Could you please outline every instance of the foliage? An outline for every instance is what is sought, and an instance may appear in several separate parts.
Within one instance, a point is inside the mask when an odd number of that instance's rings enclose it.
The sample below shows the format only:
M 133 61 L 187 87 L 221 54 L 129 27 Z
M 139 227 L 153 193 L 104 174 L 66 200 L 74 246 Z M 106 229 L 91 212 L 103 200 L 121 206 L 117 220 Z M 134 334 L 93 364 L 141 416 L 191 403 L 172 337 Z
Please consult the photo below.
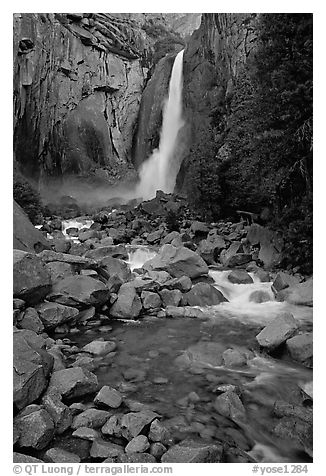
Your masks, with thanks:
M 176 212 L 172 210 L 169 210 L 167 213 L 165 220 L 168 231 L 168 232 L 177 231 L 179 232 L 180 230 L 181 218 L 182 220 L 181 214 Z
M 21 175 L 16 174 L 14 175 L 13 192 L 13 197 L 16 201 L 23 209 L 26 213 L 33 224 L 39 224 L 43 217 L 43 212 L 40 195 L 38 193 Z

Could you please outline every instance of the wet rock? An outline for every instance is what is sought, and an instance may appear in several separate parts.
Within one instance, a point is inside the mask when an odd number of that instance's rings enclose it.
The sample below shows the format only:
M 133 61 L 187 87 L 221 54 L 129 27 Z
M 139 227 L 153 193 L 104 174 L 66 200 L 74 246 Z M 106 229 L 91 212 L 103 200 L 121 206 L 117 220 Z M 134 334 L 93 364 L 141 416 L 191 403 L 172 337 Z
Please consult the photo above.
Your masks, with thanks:
M 14 421 L 14 425 L 18 428 L 19 438 L 17 443 L 18 447 L 32 448 L 38 450 L 45 448 L 49 444 L 53 437 L 55 428 L 54 423 L 48 412 L 43 409 L 36 409 L 36 411 L 28 412 L 28 407 L 26 407 L 24 411 L 17 415 Z
M 81 309 L 90 306 L 98 307 L 106 303 L 110 297 L 110 292 L 102 282 L 87 276 L 82 276 L 78 275 L 78 276 L 69 277 L 57 282 L 53 286 L 52 293 L 46 297 L 48 300 L 56 302 L 63 305 L 72 306 Z
M 41 320 L 40 319 L 36 309 L 29 307 L 24 311 L 18 319 L 17 322 L 17 327 L 21 328 L 22 329 L 27 329 L 33 331 L 38 334 L 42 333 L 44 330 L 44 326 Z
M 50 463 L 79 463 L 81 460 L 79 456 L 73 453 L 71 453 L 60 448 L 57 448 L 53 447 L 46 451 L 44 455 L 44 461 Z
M 263 329 L 256 337 L 257 340 L 260 346 L 270 351 L 275 349 L 288 339 L 294 335 L 298 328 L 297 323 L 292 314 L 288 313 L 283 313 L 278 316 Z
M 150 446 L 150 454 L 159 460 L 162 456 L 167 450 L 167 449 L 162 443 L 156 442 L 158 443 L 152 443 Z
M 120 259 L 115 258 L 108 256 L 99 261 L 99 266 L 106 272 L 109 277 L 116 275 L 120 278 L 122 282 L 125 282 L 131 279 L 131 272 L 129 267 L 126 262 Z
M 78 427 L 72 434 L 72 436 L 78 438 L 89 441 L 94 441 L 99 438 L 100 438 L 100 432 L 92 428 L 84 427 Z
M 150 428 L 150 430 L 148 436 L 149 439 L 153 442 L 159 442 L 163 444 L 164 445 L 168 445 L 172 441 L 170 432 L 169 431 L 163 424 L 159 422 L 160 421 L 156 419 L 151 423 Z
M 112 414 L 110 412 L 93 408 L 89 408 L 81 413 L 74 417 L 71 427 L 74 431 L 75 430 L 82 427 L 86 427 L 96 429 L 102 427 Z
M 181 277 L 168 280 L 161 287 L 170 290 L 174 290 L 176 289 L 181 291 L 182 292 L 186 292 L 190 290 L 192 286 L 192 283 L 191 279 L 187 276 L 181 276 Z
M 113 245 L 109 246 L 104 246 L 97 248 L 93 250 L 89 250 L 85 255 L 85 257 L 95 260 L 97 262 L 99 262 L 105 258 L 108 257 L 119 258 L 117 259 L 127 260 L 128 258 L 128 253 L 124 245 Z
M 142 304 L 144 309 L 147 310 L 158 309 L 160 308 L 162 304 L 160 296 L 156 293 L 155 293 L 148 291 L 142 291 L 141 296 Z
M 312 368 L 313 364 L 313 333 L 304 333 L 299 335 L 298 335 L 291 338 L 286 341 L 286 346 L 289 353 L 292 358 L 297 361 L 301 363 L 307 367 Z
M 171 276 L 176 277 L 187 276 L 191 278 L 194 278 L 208 273 L 208 269 L 207 265 L 201 257 L 196 253 L 184 247 L 177 248 L 172 245 L 166 243 L 159 251 L 157 256 L 146 262 L 143 266 L 144 269 L 149 270 L 162 270 L 168 272 Z
M 218 413 L 225 417 L 229 418 L 235 422 L 243 422 L 246 420 L 246 416 L 244 407 L 240 399 L 236 393 L 232 392 L 225 392 L 215 398 L 214 407 Z
M 224 361 L 224 365 L 228 367 L 241 367 L 246 365 L 247 363 L 247 359 L 245 354 L 236 349 L 227 349 L 227 350 L 223 352 L 222 357 Z
M 191 346 L 179 357 L 175 361 L 178 366 L 184 367 L 188 367 L 194 364 L 205 366 L 216 366 L 218 367 L 223 365 L 223 361 L 222 354 L 225 350 L 225 346 L 221 344 L 213 342 L 200 342 Z
M 50 274 L 52 282 L 54 282 L 67 277 L 73 276 L 75 273 L 71 264 L 62 262 L 51 262 L 46 264 L 46 267 Z
M 98 384 L 97 377 L 90 372 L 84 369 L 79 367 L 70 368 L 54 372 L 51 377 L 49 387 L 57 390 L 61 394 L 63 398 L 74 398 L 86 395 L 95 392 L 97 389 Z
M 166 310 L 166 317 L 173 318 L 185 317 L 202 319 L 206 319 L 207 317 L 206 313 L 203 310 L 187 306 L 182 307 L 168 306 L 167 306 L 165 312 Z
M 121 435 L 129 441 L 133 438 L 141 433 L 145 426 L 149 425 L 153 420 L 159 416 L 158 414 L 150 410 L 144 410 L 140 412 L 134 412 L 128 413 L 123 416 L 121 420 Z
M 94 399 L 94 403 L 99 406 L 103 406 L 111 408 L 118 408 L 121 404 L 123 399 L 122 396 L 119 391 L 109 386 L 103 386 L 100 391 L 96 396 Z
M 283 417 L 294 417 L 297 419 L 299 419 L 311 424 L 313 423 L 313 412 L 312 408 L 307 408 L 300 406 L 291 404 L 285 401 L 279 400 L 275 402 L 273 410 L 274 415 L 280 418 Z
M 270 274 L 266 271 L 260 268 L 258 268 L 254 270 L 255 275 L 258 277 L 261 282 L 269 282 L 271 278 L 270 279 Z
M 183 442 L 170 448 L 161 458 L 162 463 L 217 463 L 221 461 L 222 453 L 222 445 L 213 444 L 209 444 L 205 442 L 189 440 L 184 440 Z
M 141 301 L 138 295 L 134 286 L 129 283 L 125 283 L 119 288 L 118 298 L 112 306 L 110 310 L 110 315 L 115 318 L 126 319 L 136 319 L 139 315 L 142 309 Z
M 49 273 L 41 259 L 37 256 L 33 254 L 30 254 L 20 250 L 13 250 L 13 297 L 22 299 L 29 304 L 34 304 L 43 299 L 51 289 L 51 278 Z
M 298 305 L 313 306 L 313 279 L 311 278 L 306 281 L 279 291 L 276 295 L 276 301 L 286 301 L 291 304 Z
M 308 454 L 312 457 L 313 430 L 312 424 L 299 419 L 295 417 L 283 417 L 279 422 L 274 428 L 273 432 L 280 438 L 293 441 L 299 443 Z
M 219 304 L 222 302 L 227 302 L 227 300 L 220 291 L 213 286 L 209 284 L 200 282 L 200 283 L 195 284 L 189 292 L 185 294 L 185 298 L 188 305 L 193 306 L 210 306 Z
M 26 330 L 15 330 L 13 334 L 13 397 L 14 405 L 19 409 L 23 408 L 37 399 L 43 392 L 47 385 L 47 378 L 53 367 L 53 357 L 45 351 L 45 340 L 32 331 Z
M 82 348 L 83 351 L 97 356 L 104 355 L 105 355 L 115 350 L 117 346 L 115 342 L 112 341 L 94 340 Z
M 135 437 L 127 444 L 125 448 L 125 452 L 128 454 L 133 453 L 142 453 L 146 451 L 150 446 L 149 442 L 146 436 L 144 435 L 139 435 Z
M 160 294 L 163 304 L 164 307 L 171 306 L 175 306 L 177 307 L 180 303 L 182 297 L 182 293 L 180 290 L 176 289 L 171 290 L 167 289 L 161 289 Z
M 141 381 L 145 380 L 146 375 L 146 371 L 143 370 L 138 368 L 130 368 L 122 372 L 123 375 L 126 380 L 135 381 Z
M 108 435 L 117 437 L 121 437 L 122 435 L 121 430 L 122 432 L 121 425 L 121 420 L 123 416 L 122 414 L 115 414 L 110 417 L 104 425 L 101 430 L 103 434 L 104 435 Z
M 295 286 L 295 285 L 299 284 L 299 280 L 294 276 L 284 272 L 279 272 L 276 276 L 273 282 L 272 287 L 272 289 L 276 295 L 277 291 L 278 292 L 291 286 Z
M 239 266 L 244 266 L 242 265 L 246 264 L 252 260 L 252 256 L 251 254 L 243 253 L 237 253 L 225 260 L 225 266 L 231 268 Z
M 106 458 L 115 458 L 120 455 L 123 455 L 124 453 L 123 447 L 100 438 L 94 441 L 91 448 L 90 452 L 90 456 L 93 458 L 105 459 Z
M 260 290 L 255 290 L 257 291 L 254 291 L 250 294 L 249 299 L 250 302 L 260 303 L 267 302 L 272 300 L 271 297 L 268 292 Z
M 35 307 L 41 320 L 44 325 L 45 329 L 52 330 L 58 326 L 69 321 L 75 321 L 75 319 L 79 313 L 77 309 L 57 303 L 51 302 L 45 302 Z
M 43 463 L 43 460 L 27 455 L 16 452 L 14 452 L 13 455 L 13 463 L 26 463 L 30 464 L 35 463 Z
M 72 414 L 71 410 L 67 406 L 63 404 L 61 400 L 61 395 L 57 392 L 54 391 L 50 392 L 46 392 L 42 399 L 42 404 L 49 414 L 54 422 L 55 426 L 55 433 L 60 434 L 67 430 L 71 426 L 72 420 Z
M 234 284 L 252 284 L 253 280 L 249 274 L 245 270 L 237 269 L 239 270 L 234 270 L 229 273 L 228 278 L 229 281 Z

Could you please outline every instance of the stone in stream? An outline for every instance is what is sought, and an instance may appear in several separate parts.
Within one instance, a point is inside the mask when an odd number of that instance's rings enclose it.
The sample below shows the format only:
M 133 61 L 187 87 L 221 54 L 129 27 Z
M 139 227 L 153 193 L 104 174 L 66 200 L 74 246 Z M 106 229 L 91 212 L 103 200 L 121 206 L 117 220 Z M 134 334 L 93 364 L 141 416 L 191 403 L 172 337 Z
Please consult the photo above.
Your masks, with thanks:
M 212 265 L 216 264 L 221 250 L 225 248 L 226 245 L 224 239 L 220 237 L 215 241 L 210 241 L 208 238 L 199 242 L 196 252 L 202 257 L 207 264 Z
M 242 422 L 242 423 L 246 421 L 246 416 L 245 409 L 239 397 L 236 393 L 232 392 L 225 392 L 215 398 L 214 407 L 218 413 L 223 416 L 229 418 L 233 421 L 237 423 L 238 422 Z
M 89 408 L 81 413 L 74 417 L 71 427 L 74 431 L 75 430 L 82 427 L 86 427 L 96 429 L 102 427 L 110 417 L 111 413 L 107 411 L 94 408 Z
M 106 341 L 98 339 L 93 341 L 86 345 L 82 348 L 82 351 L 87 352 L 96 356 L 105 355 L 115 350 L 117 346 L 115 342 L 113 341 Z
M 174 318 L 185 317 L 190 318 L 207 319 L 208 317 L 207 313 L 204 310 L 196 308 L 189 306 L 179 307 L 171 306 L 167 306 L 166 310 L 165 308 L 166 313 L 166 317 Z
M 227 349 L 227 350 L 223 352 L 222 357 L 224 361 L 224 365 L 227 367 L 241 367 L 246 365 L 247 363 L 247 359 L 245 354 L 236 349 Z
M 185 275 L 191 278 L 195 278 L 204 274 L 208 274 L 208 266 L 198 254 L 185 247 L 181 247 L 177 248 L 169 244 L 167 244 L 160 248 L 159 253 L 153 258 L 147 261 L 143 266 L 144 269 L 149 270 L 162 270 L 168 272 L 173 277 L 180 277 Z
M 160 294 L 163 304 L 164 307 L 171 306 L 175 306 L 177 307 L 179 305 L 182 298 L 182 293 L 180 290 L 176 289 L 171 290 L 167 289 L 162 289 L 159 294 Z
M 35 463 L 43 463 L 43 460 L 27 455 L 16 452 L 14 452 L 13 455 L 13 463 L 21 463 L 19 464 L 26 463 L 30 464 Z
M 13 398 L 14 404 L 18 409 L 22 409 L 27 405 L 33 402 L 42 394 L 46 387 L 48 377 L 53 367 L 53 358 L 49 353 L 45 351 L 45 340 L 34 332 L 29 330 L 14 330 L 13 337 Z
M 228 279 L 231 283 L 236 284 L 252 284 L 253 280 L 246 270 L 238 269 L 231 271 L 228 275 Z
M 150 444 L 150 454 L 155 457 L 155 458 L 160 459 L 162 456 L 167 450 L 167 448 L 161 443 L 157 442 Z
M 40 319 L 36 309 L 29 307 L 24 311 L 18 319 L 17 322 L 17 326 L 21 329 L 27 329 L 33 331 L 38 334 L 42 333 L 44 330 L 44 326 L 41 320 Z
M 54 422 L 55 426 L 55 433 L 60 434 L 67 430 L 71 426 L 72 420 L 72 414 L 71 410 L 67 406 L 62 403 L 61 399 L 61 395 L 56 391 L 52 390 L 51 392 L 47 391 L 42 398 L 42 404 L 47 411 L 50 415 Z
M 46 330 L 53 330 L 58 326 L 69 321 L 75 321 L 80 311 L 72 307 L 53 302 L 46 302 L 36 306 L 35 308 Z
M 129 281 L 131 277 L 131 271 L 129 267 L 126 262 L 120 259 L 115 258 L 108 256 L 99 261 L 98 264 L 107 274 L 109 276 L 117 275 L 121 280 L 123 282 Z
M 260 346 L 270 351 L 275 349 L 288 339 L 294 335 L 298 328 L 297 323 L 292 314 L 288 313 L 283 313 L 278 316 L 265 327 L 256 337 L 257 340 Z
M 276 300 L 281 302 L 286 301 L 291 304 L 298 305 L 313 306 L 313 278 L 308 279 L 308 280 L 298 284 L 294 286 L 291 286 L 278 292 L 276 295 Z
M 164 445 L 168 445 L 171 443 L 172 439 L 170 431 L 161 423 L 160 424 L 159 420 L 155 419 L 151 424 L 150 426 L 150 430 L 148 436 L 149 439 L 153 442 L 159 442 L 163 444 Z
M 235 253 L 235 254 L 226 260 L 224 264 L 228 267 L 231 268 L 239 266 L 244 266 L 242 265 L 246 264 L 252 260 L 252 256 L 251 254 L 243 253 Z
M 286 341 L 286 346 L 289 353 L 292 358 L 297 361 L 309 368 L 312 368 L 313 364 L 313 333 L 302 333 L 304 334 L 297 335 L 291 338 Z
M 118 437 L 122 437 L 121 420 L 123 416 L 123 414 L 115 414 L 110 417 L 104 425 L 101 430 L 104 436 L 105 435 L 113 436 Z
M 250 294 L 249 299 L 250 302 L 261 303 L 271 301 L 271 297 L 267 291 L 259 290 L 255 290 L 257 291 L 254 291 Z
M 126 454 L 134 453 L 142 453 L 146 451 L 150 446 L 148 439 L 145 435 L 139 435 L 135 437 L 126 445 L 125 450 Z
M 90 441 L 93 441 L 101 437 L 100 432 L 92 428 L 84 427 L 78 427 L 72 434 L 72 436 L 78 438 Z
M 279 272 L 276 276 L 274 280 L 272 285 L 272 289 L 275 294 L 278 292 L 291 286 L 295 286 L 295 285 L 299 284 L 299 282 L 298 278 L 294 276 L 284 272 Z
M 14 425 L 16 428 L 19 435 L 19 438 L 16 445 L 21 448 L 32 448 L 38 450 L 45 448 L 53 438 L 55 430 L 55 426 L 51 417 L 47 411 L 36 405 L 31 405 L 30 407 L 26 407 L 14 420 Z
M 43 299 L 48 294 L 51 289 L 51 278 L 50 274 L 42 260 L 36 255 L 19 250 L 13 250 L 13 297 L 22 299 L 29 304 L 34 304 Z
M 220 291 L 210 284 L 206 283 L 198 282 L 200 283 L 195 284 L 189 292 L 185 294 L 186 303 L 190 306 L 208 306 L 217 305 L 223 302 L 227 302 L 227 300 Z
M 90 372 L 80 367 L 76 367 L 74 368 L 70 368 L 54 372 L 51 377 L 49 387 L 51 389 L 53 388 L 57 390 L 63 398 L 69 399 L 83 396 L 87 394 L 93 393 L 97 390 L 98 384 L 97 377 Z
M 79 456 L 73 453 L 71 453 L 60 448 L 59 448 L 54 447 L 47 450 L 44 455 L 44 462 L 53 463 L 79 463 L 81 460 Z
M 126 319 L 136 319 L 139 315 L 142 309 L 141 301 L 138 295 L 134 286 L 130 283 L 124 283 L 120 288 L 118 294 L 118 298 L 112 306 L 110 310 L 110 315 L 115 318 Z
M 150 410 L 145 410 L 138 412 L 134 412 L 128 413 L 123 416 L 121 420 L 121 435 L 129 441 L 133 438 L 141 433 L 145 426 L 149 425 L 154 419 L 159 417 L 158 414 Z
M 222 445 L 209 443 L 202 441 L 184 440 L 179 444 L 171 447 L 167 452 L 162 455 L 161 462 L 164 463 L 216 463 L 220 462 L 222 457 L 223 449 Z
M 161 288 L 165 288 L 169 290 L 180 290 L 181 292 L 185 292 L 190 291 L 191 287 L 192 287 L 192 283 L 191 279 L 187 276 L 180 276 L 182 277 L 170 279 L 164 282 Z
M 93 458 L 100 459 L 111 458 L 115 458 L 120 455 L 124 455 L 124 451 L 123 447 L 100 438 L 94 441 L 91 448 L 90 452 L 90 456 Z
M 109 246 L 104 246 L 91 250 L 87 251 L 85 255 L 86 258 L 89 258 L 96 261 L 96 262 L 100 262 L 103 258 L 110 257 L 121 259 L 128 259 L 128 253 L 124 245 L 113 245 Z
M 102 282 L 96 279 L 87 276 L 75 275 L 77 276 L 68 277 L 53 284 L 52 293 L 46 297 L 47 299 L 64 305 L 71 306 L 81 309 L 90 306 L 98 307 L 106 303 L 110 297 L 110 292 Z
M 109 386 L 103 386 L 99 392 L 94 399 L 94 403 L 98 406 L 102 406 L 112 408 L 118 408 L 121 404 L 123 399 L 121 393 L 115 389 Z
M 161 307 L 162 303 L 161 299 L 159 295 L 159 294 L 148 291 L 142 291 L 141 296 L 142 304 L 144 309 L 147 310 L 158 309 Z
M 94 306 L 92 306 L 88 308 L 79 312 L 78 316 L 77 316 L 76 320 L 78 323 L 79 324 L 87 324 L 87 320 L 88 321 L 94 318 L 96 310 Z

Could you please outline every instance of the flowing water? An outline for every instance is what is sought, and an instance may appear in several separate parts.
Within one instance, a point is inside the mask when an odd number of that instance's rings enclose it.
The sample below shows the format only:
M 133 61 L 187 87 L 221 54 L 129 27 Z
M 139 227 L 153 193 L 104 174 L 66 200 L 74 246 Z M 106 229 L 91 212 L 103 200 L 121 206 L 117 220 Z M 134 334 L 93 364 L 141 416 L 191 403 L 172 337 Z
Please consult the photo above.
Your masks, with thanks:
M 159 148 L 154 150 L 152 154 L 142 165 L 139 171 L 140 182 L 137 187 L 135 197 L 141 197 L 146 200 L 155 197 L 156 191 L 161 190 L 167 193 L 172 193 L 174 189 L 176 179 L 180 166 L 180 159 L 177 155 L 177 148 L 178 134 L 184 124 L 182 117 L 182 92 L 183 78 L 182 74 L 184 49 L 177 54 L 174 62 L 169 85 L 169 94 L 163 110 L 163 120 L 160 138 Z
M 191 319 L 160 319 L 148 316 L 138 321 L 110 321 L 111 331 L 105 333 L 93 328 L 72 337 L 80 346 L 100 337 L 117 342 L 117 351 L 114 356 L 110 355 L 95 359 L 97 368 L 93 371 L 97 374 L 100 385 L 110 385 L 120 390 L 125 397 L 144 403 L 162 415 L 165 422 L 170 425 L 177 439 L 183 439 L 187 436 L 204 438 L 210 441 L 219 440 L 233 442 L 258 462 L 296 462 L 311 461 L 301 444 L 290 438 L 278 438 L 272 430 L 279 421 L 273 414 L 273 407 L 276 400 L 282 400 L 294 404 L 302 404 L 302 389 L 308 388 L 312 379 L 312 371 L 284 358 L 274 358 L 260 353 L 255 337 L 268 322 L 281 312 L 289 309 L 306 329 L 312 329 L 312 312 L 310 308 L 289 305 L 274 301 L 270 283 L 263 283 L 253 274 L 254 283 L 242 285 L 230 283 L 227 278 L 229 271 L 213 271 L 209 273 L 215 281 L 215 286 L 223 292 L 230 302 L 206 308 L 207 320 Z M 245 421 L 237 424 L 218 414 L 214 407 L 217 385 L 230 384 L 240 386 L 242 393 L 242 399 L 246 413 Z M 247 366 L 229 367 L 214 363 L 216 348 L 221 352 L 229 348 L 241 350 L 248 355 Z M 139 267 L 148 259 L 155 256 L 155 251 L 145 247 L 129 247 L 129 264 L 132 269 Z M 260 304 L 251 302 L 250 295 L 258 289 L 267 292 L 271 300 Z M 189 363 L 185 356 L 189 355 L 189 349 L 197 349 L 197 357 Z M 213 344 L 213 352 L 208 352 Z

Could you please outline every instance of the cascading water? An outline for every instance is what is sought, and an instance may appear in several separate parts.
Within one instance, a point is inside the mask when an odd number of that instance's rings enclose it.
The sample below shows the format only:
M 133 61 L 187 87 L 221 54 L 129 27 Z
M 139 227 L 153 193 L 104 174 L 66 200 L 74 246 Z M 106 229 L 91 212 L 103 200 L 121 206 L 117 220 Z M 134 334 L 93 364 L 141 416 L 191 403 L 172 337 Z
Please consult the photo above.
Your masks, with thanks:
M 163 114 L 163 122 L 160 137 L 159 148 L 154 150 L 152 154 L 142 165 L 139 172 L 140 180 L 136 190 L 136 196 L 140 196 L 144 199 L 149 199 L 154 198 L 157 190 L 161 190 L 167 193 L 173 192 L 177 175 L 180 167 L 180 163 L 176 154 L 178 134 L 184 124 L 182 117 L 182 93 L 183 77 L 182 73 L 183 65 L 183 57 L 184 49 L 177 54 L 174 62 L 169 85 L 169 94 L 164 107 Z

